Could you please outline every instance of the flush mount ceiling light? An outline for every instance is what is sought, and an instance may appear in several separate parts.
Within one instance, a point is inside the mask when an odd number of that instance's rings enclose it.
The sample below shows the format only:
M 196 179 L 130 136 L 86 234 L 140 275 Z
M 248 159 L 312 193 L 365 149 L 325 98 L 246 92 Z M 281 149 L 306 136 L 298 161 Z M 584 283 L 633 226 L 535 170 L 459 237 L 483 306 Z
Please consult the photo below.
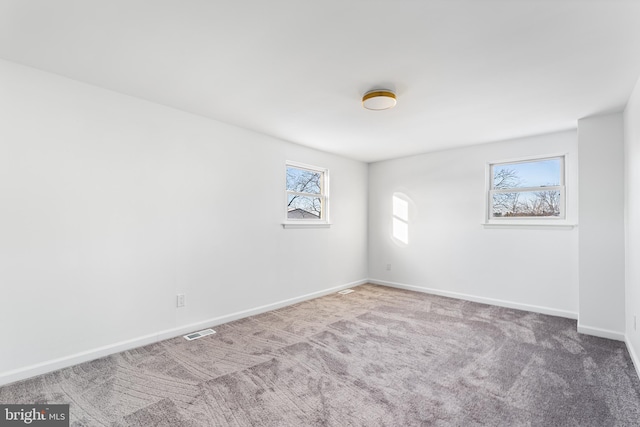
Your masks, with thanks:
M 371 110 L 384 110 L 392 108 L 396 105 L 396 94 L 389 90 L 376 89 L 368 92 L 363 96 L 362 100 L 362 104 L 364 108 Z

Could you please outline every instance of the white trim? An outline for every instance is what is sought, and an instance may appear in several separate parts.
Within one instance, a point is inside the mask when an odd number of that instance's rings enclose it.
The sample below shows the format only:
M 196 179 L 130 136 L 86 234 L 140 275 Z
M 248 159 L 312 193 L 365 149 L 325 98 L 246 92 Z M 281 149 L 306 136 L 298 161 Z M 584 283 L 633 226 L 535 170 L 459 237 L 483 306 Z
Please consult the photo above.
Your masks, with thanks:
M 635 352 L 634 348 L 629 339 L 628 335 L 625 334 L 625 342 L 627 349 L 637 373 L 637 374 L 640 379 L 640 360 Z
M 322 222 L 298 222 L 294 223 L 292 222 L 290 223 L 282 223 L 283 228 L 288 229 L 312 228 L 330 228 L 331 224 L 332 223 Z
M 583 325 L 578 321 L 577 330 L 580 333 L 593 336 L 610 339 L 618 341 L 625 341 L 625 334 L 621 332 L 615 331 L 594 327 L 587 326 Z
M 567 174 L 566 166 L 568 153 L 559 153 L 561 154 L 522 157 L 511 160 L 492 161 L 485 163 L 485 208 L 484 223 L 489 224 L 494 222 L 504 221 L 510 225 L 523 226 L 528 224 L 517 221 L 534 221 L 533 224 L 541 219 L 534 217 L 497 217 L 493 216 L 492 197 L 494 193 L 526 192 L 543 191 L 559 191 L 561 200 L 560 207 L 560 215 L 557 217 L 545 217 L 544 220 L 557 221 L 564 221 L 568 218 L 566 196 Z M 499 165 L 525 163 L 530 163 L 538 161 L 552 160 L 555 159 L 560 159 L 560 185 L 545 187 L 516 187 L 504 189 L 493 189 L 494 177 L 493 170 L 494 166 Z
M 0 373 L 0 386 L 2 386 L 39 375 L 124 351 L 183 335 L 198 330 L 219 325 L 243 318 L 273 310 L 311 299 L 334 293 L 340 290 L 368 283 L 366 279 L 360 280 L 303 295 L 218 317 L 142 336 L 63 357 L 6 372 Z
M 574 312 L 546 307 L 526 304 L 509 301 L 471 295 L 456 292 L 446 291 L 430 288 L 393 282 L 384 281 L 375 279 L 369 279 L 369 283 L 414 291 L 458 299 L 514 309 L 539 313 L 549 315 L 572 319 L 578 319 L 578 314 Z
M 532 161 L 550 159 L 561 157 L 565 157 L 569 155 L 569 151 L 561 151 L 563 152 L 547 153 L 548 154 L 534 155 L 522 156 L 511 158 L 501 159 L 487 162 L 487 165 L 498 164 L 526 163 Z
M 519 229 L 533 228 L 531 229 L 572 229 L 578 226 L 576 224 L 570 223 L 534 222 L 530 222 L 524 219 L 523 222 L 511 222 L 493 223 L 495 222 L 484 223 L 480 224 L 485 228 L 490 229 L 510 228 Z
M 321 224 L 320 228 L 330 225 L 330 203 L 329 192 L 330 188 L 329 177 L 329 169 L 287 160 L 285 163 L 285 187 L 284 210 L 284 221 L 283 226 L 298 221 L 302 221 L 303 227 L 290 227 L 286 226 L 283 228 L 311 228 L 303 224 L 310 223 Z M 288 219 L 288 200 L 289 194 L 297 194 L 306 197 L 315 197 L 320 199 L 321 206 L 320 217 L 316 220 L 302 219 L 304 220 Z M 308 193 L 291 191 L 287 189 L 287 179 L 286 172 L 289 167 L 306 170 L 312 172 L 317 172 L 321 173 L 320 190 L 320 194 Z
M 322 167 L 308 164 L 299 162 L 286 160 L 286 165 L 288 166 L 292 166 L 296 168 L 309 170 L 310 171 L 326 171 L 329 169 Z

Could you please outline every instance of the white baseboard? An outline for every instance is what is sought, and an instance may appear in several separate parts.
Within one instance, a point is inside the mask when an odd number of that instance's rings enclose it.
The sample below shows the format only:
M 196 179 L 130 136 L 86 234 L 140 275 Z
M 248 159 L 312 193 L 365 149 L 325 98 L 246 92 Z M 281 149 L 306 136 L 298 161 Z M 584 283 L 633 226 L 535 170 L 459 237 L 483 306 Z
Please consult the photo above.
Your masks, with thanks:
M 300 302 L 329 294 L 344 289 L 360 285 L 369 282 L 364 279 L 357 281 L 288 299 L 242 311 L 237 312 L 174 328 L 93 349 L 56 359 L 6 372 L 0 374 L 0 386 L 7 385 L 14 382 L 103 357 L 178 336 L 184 335 L 197 330 L 211 327 L 294 304 Z
M 637 373 L 637 374 L 640 379 L 640 359 L 638 358 L 638 354 L 636 353 L 632 344 L 631 344 L 629 339 L 627 335 L 625 335 L 625 343 Z
M 594 336 L 604 338 L 620 341 L 625 341 L 625 334 L 620 332 L 599 328 L 582 325 L 579 321 L 576 329 L 580 333 Z
M 531 305 L 496 299 L 482 297 L 460 293 L 440 290 L 436 289 L 374 279 L 369 279 L 369 283 L 426 293 L 498 306 L 539 313 L 578 320 L 578 313 L 539 306 Z M 625 334 L 620 332 L 582 325 L 578 321 L 577 331 L 584 334 L 620 341 L 625 341 Z M 640 362 L 633 354 L 634 363 L 640 375 Z M 627 341 L 627 347 L 630 348 L 630 346 Z M 628 352 L 632 353 L 632 349 Z
M 369 279 L 369 283 L 426 293 L 458 299 L 515 309 L 562 317 L 577 320 L 578 314 L 573 312 L 545 307 L 519 303 L 510 301 L 495 299 L 454 292 L 430 288 L 385 281 L 374 279 Z

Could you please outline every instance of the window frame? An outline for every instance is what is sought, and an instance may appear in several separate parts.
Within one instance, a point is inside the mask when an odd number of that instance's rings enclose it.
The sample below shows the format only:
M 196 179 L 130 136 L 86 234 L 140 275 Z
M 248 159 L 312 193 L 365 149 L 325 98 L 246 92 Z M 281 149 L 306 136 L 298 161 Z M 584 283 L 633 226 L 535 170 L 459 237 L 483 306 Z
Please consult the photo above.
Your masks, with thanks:
M 492 225 L 565 225 L 568 218 L 567 211 L 567 166 L 567 153 L 539 156 L 534 156 L 508 160 L 495 161 L 487 163 L 486 184 L 487 187 L 485 199 L 486 204 L 485 215 L 485 225 Z M 522 163 L 532 163 L 540 161 L 553 160 L 560 159 L 560 185 L 550 186 L 514 187 L 499 189 L 494 189 L 494 166 L 510 165 Z M 560 193 L 559 216 L 493 216 L 493 198 L 494 194 L 507 193 L 519 193 L 536 192 L 539 191 L 557 191 Z
M 330 225 L 329 218 L 329 169 L 293 161 L 285 161 L 284 191 L 284 219 L 283 224 L 284 228 L 328 227 Z M 287 188 L 287 170 L 290 168 L 299 169 L 321 174 L 320 183 L 320 194 L 292 191 Z M 290 195 L 296 195 L 306 197 L 320 198 L 321 207 L 320 214 L 320 218 L 316 219 L 308 218 L 303 218 L 297 219 L 288 217 L 288 204 Z

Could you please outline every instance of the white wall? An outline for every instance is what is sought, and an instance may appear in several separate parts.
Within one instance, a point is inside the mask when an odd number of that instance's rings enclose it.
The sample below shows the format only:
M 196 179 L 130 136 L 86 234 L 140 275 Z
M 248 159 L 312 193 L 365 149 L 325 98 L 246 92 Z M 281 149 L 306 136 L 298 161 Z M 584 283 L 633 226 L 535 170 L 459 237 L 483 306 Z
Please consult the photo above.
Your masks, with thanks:
M 206 324 L 211 319 L 228 320 L 249 310 L 364 280 L 367 276 L 367 165 L 271 138 L 183 112 L 83 84 L 12 63 L 0 61 L 0 279 L 2 306 L 0 310 L 0 384 L 184 331 Z M 331 169 L 331 229 L 283 229 L 284 167 L 288 159 Z M 186 293 L 186 308 L 175 309 L 176 293 Z
M 640 323 L 640 79 L 634 89 L 624 112 L 624 133 L 625 169 L 625 252 L 626 256 L 625 271 L 625 283 L 626 315 L 625 319 L 627 347 L 632 355 L 637 370 L 640 376 Z M 634 325 L 634 315 L 638 323 Z
M 569 222 L 575 223 L 577 215 L 577 136 L 575 131 L 557 133 L 433 153 L 370 164 L 369 169 L 369 275 L 377 282 L 514 307 L 576 318 L 578 309 L 577 253 L 578 233 L 577 228 L 484 228 L 486 164 L 490 162 L 563 153 L 567 153 L 567 199 Z M 395 192 L 406 194 L 410 200 L 409 245 L 398 244 L 391 236 L 392 199 Z
M 580 216 L 579 239 L 579 312 L 578 331 L 609 338 L 624 339 L 624 314 L 625 310 L 624 293 L 624 181 L 623 122 L 621 113 L 585 118 L 578 121 L 579 160 L 579 208 Z

